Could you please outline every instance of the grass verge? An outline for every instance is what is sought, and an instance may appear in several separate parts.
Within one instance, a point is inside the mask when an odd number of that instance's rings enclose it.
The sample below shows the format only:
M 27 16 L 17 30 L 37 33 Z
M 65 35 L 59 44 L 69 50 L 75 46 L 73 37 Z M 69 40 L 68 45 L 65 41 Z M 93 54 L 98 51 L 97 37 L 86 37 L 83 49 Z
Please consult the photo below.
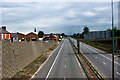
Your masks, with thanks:
M 14 75 L 10 80 L 17 80 L 15 79 L 20 80 L 29 80 L 32 76 L 38 69 L 42 64 L 43 62 L 44 64 L 44 62 L 48 57 L 48 56 L 47 52 L 49 51 L 53 51 L 58 45 L 59 44 L 54 44 L 54 46 L 50 48 L 49 49 L 49 50 L 45 52 L 45 54 L 44 52 L 42 56 L 41 54 L 41 56 L 37 58 L 32 62 L 24 68 L 19 70 L 19 72 Z
M 84 43 L 97 48 L 107 52 L 109 53 L 111 50 L 110 48 L 105 47 L 101 45 L 96 42 L 92 42 L 91 40 L 91 42 L 87 41 L 81 41 Z

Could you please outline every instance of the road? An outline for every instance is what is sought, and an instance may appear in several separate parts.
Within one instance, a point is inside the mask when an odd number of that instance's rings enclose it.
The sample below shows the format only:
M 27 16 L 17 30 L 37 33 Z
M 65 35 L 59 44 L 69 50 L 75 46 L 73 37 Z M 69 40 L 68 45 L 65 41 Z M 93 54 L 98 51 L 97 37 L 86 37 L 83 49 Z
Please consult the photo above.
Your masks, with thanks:
M 79 80 L 79 78 L 84 78 L 83 76 L 83 72 L 81 67 L 77 61 L 77 59 L 76 58 L 73 50 L 68 39 L 65 39 L 62 44 L 61 43 L 52 55 L 51 55 L 45 63 L 39 70 L 35 76 L 34 76 L 32 80 L 36 79 L 40 78 L 39 79 L 47 80 L 51 79 L 49 80 L 53 79 L 51 80 L 55 79 L 56 80 L 56 78 L 62 78 L 64 80 L 67 78 L 71 79 L 73 78 L 77 78 Z
M 83 53 L 87 58 L 97 69 L 98 70 L 103 74 L 104 78 L 112 78 L 112 56 L 108 54 L 107 54 L 104 52 L 95 48 L 84 43 L 80 42 L 80 49 L 81 53 Z M 117 59 L 115 56 L 115 63 L 114 61 L 115 65 L 115 69 L 114 67 L 115 72 L 114 75 L 115 73 L 115 78 L 118 79 L 120 79 L 120 59 Z M 71 38 L 70 39 L 75 43 L 73 44 L 77 45 L 77 41 Z

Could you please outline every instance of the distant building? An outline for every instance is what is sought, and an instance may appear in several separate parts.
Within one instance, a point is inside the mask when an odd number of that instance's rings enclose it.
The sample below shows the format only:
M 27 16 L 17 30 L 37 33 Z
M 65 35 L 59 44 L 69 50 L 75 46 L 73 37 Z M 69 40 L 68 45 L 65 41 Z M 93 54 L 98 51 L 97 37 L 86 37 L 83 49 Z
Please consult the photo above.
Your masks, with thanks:
M 11 33 L 6 30 L 6 26 L 2 26 L 1 28 L 0 26 L 0 40 L 11 40 Z
M 11 41 L 14 42 L 19 41 L 19 38 L 17 33 L 11 33 Z
M 45 34 L 43 37 L 44 42 L 45 41 L 49 41 L 53 40 L 58 41 L 60 38 L 60 34 L 54 34 L 50 33 L 52 34 Z
M 87 34 L 84 34 L 84 39 L 107 39 L 111 38 L 111 32 L 109 31 L 92 31 Z
M 32 32 L 26 35 L 26 40 L 29 41 L 38 41 L 39 39 L 38 35 L 36 33 Z
M 30 33 L 26 35 L 25 35 L 21 33 L 17 33 L 18 35 L 19 41 L 38 41 L 39 39 L 38 35 L 36 33 L 32 32 Z
M 21 41 L 25 41 L 25 35 L 21 33 L 17 33 L 18 37 L 18 40 Z

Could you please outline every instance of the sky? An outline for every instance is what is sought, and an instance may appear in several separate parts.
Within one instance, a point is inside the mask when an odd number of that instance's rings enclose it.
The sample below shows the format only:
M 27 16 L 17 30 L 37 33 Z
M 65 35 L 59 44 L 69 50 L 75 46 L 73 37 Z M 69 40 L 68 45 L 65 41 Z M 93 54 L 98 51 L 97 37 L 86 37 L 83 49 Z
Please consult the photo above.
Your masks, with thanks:
M 100 2 L 94 1 L 96 2 L 90 2 L 93 0 L 88 0 L 85 2 L 83 0 L 79 1 L 63 1 L 59 2 L 54 0 L 51 2 L 49 0 L 45 1 L 34 1 L 30 0 L 28 1 L 26 0 L 26 2 L 21 0 L 22 1 L 17 1 L 11 0 L 11 2 L 7 1 L 9 0 L 5 0 L 1 2 L 0 3 L 0 16 L 1 14 L 0 22 L 0 26 L 6 26 L 8 31 L 13 33 L 20 32 L 26 34 L 32 31 L 34 31 L 35 26 L 38 32 L 39 31 L 44 31 L 44 33 L 61 33 L 72 34 L 78 32 L 82 33 L 82 31 L 86 24 L 87 25 L 91 31 L 105 30 L 109 28 L 111 28 L 111 3 L 109 2 Z M 116 26 L 118 26 L 118 1 L 114 2 L 114 21 Z M 99 0 L 97 1 L 101 1 L 103 0 Z

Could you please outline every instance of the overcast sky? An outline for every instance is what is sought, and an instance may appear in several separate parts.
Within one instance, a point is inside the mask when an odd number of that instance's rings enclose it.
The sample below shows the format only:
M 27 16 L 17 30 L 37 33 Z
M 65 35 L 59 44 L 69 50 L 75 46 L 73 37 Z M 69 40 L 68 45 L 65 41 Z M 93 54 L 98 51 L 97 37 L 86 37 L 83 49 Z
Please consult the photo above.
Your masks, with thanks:
M 105 30 L 109 28 L 111 28 L 111 3 L 109 2 L 66 2 L 68 1 L 64 2 L 42 2 L 37 1 L 35 2 L 31 1 L 25 2 L 14 2 L 14 0 L 11 2 L 9 2 L 6 0 L 3 3 L 2 1 L 2 5 L 0 8 L 1 11 L 2 9 L 2 13 L 0 13 L 1 16 L 2 14 L 2 19 L 0 18 L 1 22 L 2 21 L 1 25 L 5 25 L 7 26 L 7 30 L 11 32 L 18 32 L 27 33 L 33 31 L 36 26 L 38 32 L 40 29 L 46 33 L 60 33 L 64 32 L 64 33 L 68 34 L 76 32 L 82 32 L 82 30 L 84 27 L 84 25 L 88 25 L 91 31 L 96 30 Z M 114 3 L 114 7 L 115 25 L 119 24 L 118 23 L 118 3 L 116 2 Z M 80 26 L 79 28 L 76 26 Z M 87 0 L 89 1 L 91 0 Z M 1 5 L 1 2 L 0 4 Z M 75 27 L 72 27 L 73 26 Z

